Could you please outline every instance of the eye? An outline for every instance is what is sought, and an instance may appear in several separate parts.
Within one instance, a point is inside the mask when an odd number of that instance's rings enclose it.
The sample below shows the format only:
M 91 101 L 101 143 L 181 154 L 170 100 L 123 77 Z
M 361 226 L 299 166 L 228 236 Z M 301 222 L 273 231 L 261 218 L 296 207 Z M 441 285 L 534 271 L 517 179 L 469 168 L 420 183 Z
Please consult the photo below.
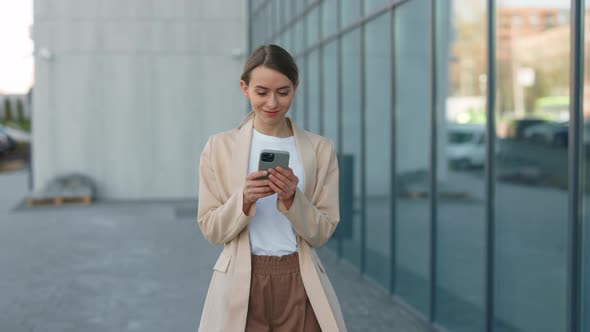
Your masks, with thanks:
M 287 96 L 289 94 L 288 90 L 287 92 L 278 92 L 279 95 L 283 96 Z
M 266 94 L 266 92 L 256 92 L 257 95 L 261 96 L 265 96 Z

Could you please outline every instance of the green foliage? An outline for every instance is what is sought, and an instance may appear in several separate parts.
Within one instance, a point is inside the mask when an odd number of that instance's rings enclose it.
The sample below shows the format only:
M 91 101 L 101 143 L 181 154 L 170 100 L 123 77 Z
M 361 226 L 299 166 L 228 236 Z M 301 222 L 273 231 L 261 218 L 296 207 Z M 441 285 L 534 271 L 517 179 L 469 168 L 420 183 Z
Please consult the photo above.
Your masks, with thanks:
M 7 121 L 11 121 L 13 120 L 12 111 L 12 104 L 9 98 L 5 98 L 4 103 L 5 120 Z
M 25 119 L 24 112 L 24 108 L 23 103 L 21 99 L 18 99 L 17 102 L 17 120 L 19 123 L 23 123 Z

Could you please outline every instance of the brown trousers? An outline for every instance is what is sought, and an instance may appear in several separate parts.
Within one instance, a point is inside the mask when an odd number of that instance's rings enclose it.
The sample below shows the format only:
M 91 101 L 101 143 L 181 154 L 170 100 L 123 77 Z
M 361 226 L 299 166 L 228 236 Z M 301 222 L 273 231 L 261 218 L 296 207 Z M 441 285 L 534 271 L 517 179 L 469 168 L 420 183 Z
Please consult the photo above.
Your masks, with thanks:
M 304 288 L 299 267 L 298 252 L 285 256 L 260 256 L 252 255 L 252 272 L 249 303 L 246 327 L 246 332 L 312 332 L 321 331 L 319 325 Z

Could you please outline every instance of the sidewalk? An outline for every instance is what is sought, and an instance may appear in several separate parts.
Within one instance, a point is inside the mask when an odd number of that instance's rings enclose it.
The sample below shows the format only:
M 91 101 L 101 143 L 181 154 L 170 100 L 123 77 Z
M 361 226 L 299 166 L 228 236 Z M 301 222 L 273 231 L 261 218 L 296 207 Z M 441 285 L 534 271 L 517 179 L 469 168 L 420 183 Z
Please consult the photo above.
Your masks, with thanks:
M 0 331 L 86 332 L 123 331 L 183 332 L 196 331 L 213 264 L 220 249 L 211 246 L 201 235 L 195 220 L 196 202 L 102 202 L 87 206 L 40 207 L 29 209 L 19 205 L 26 193 L 27 177 L 26 172 L 0 173 L 0 264 L 2 271 L 0 278 Z M 417 332 L 430 331 L 425 326 L 382 291 L 360 277 L 355 269 L 339 261 L 328 250 L 319 250 L 341 302 L 349 331 L 384 331 Z

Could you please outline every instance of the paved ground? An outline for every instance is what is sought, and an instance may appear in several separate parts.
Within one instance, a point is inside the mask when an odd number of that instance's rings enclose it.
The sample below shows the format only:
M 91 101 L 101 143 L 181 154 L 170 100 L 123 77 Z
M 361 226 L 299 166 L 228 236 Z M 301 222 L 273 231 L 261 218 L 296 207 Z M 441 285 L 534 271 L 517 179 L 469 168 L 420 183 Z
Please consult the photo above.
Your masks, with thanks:
M 210 246 L 201 235 L 194 218 L 195 202 L 102 202 L 87 206 L 23 208 L 21 202 L 26 193 L 27 174 L 22 172 L 0 173 L 0 267 L 0 331 L 12 332 L 37 331 L 49 332 L 136 331 L 173 332 L 196 331 L 214 260 L 220 249 Z M 328 251 L 321 251 L 321 255 L 340 299 L 350 331 L 384 331 L 417 332 L 430 331 L 427 327 L 380 289 L 360 277 L 354 268 L 340 262 Z

